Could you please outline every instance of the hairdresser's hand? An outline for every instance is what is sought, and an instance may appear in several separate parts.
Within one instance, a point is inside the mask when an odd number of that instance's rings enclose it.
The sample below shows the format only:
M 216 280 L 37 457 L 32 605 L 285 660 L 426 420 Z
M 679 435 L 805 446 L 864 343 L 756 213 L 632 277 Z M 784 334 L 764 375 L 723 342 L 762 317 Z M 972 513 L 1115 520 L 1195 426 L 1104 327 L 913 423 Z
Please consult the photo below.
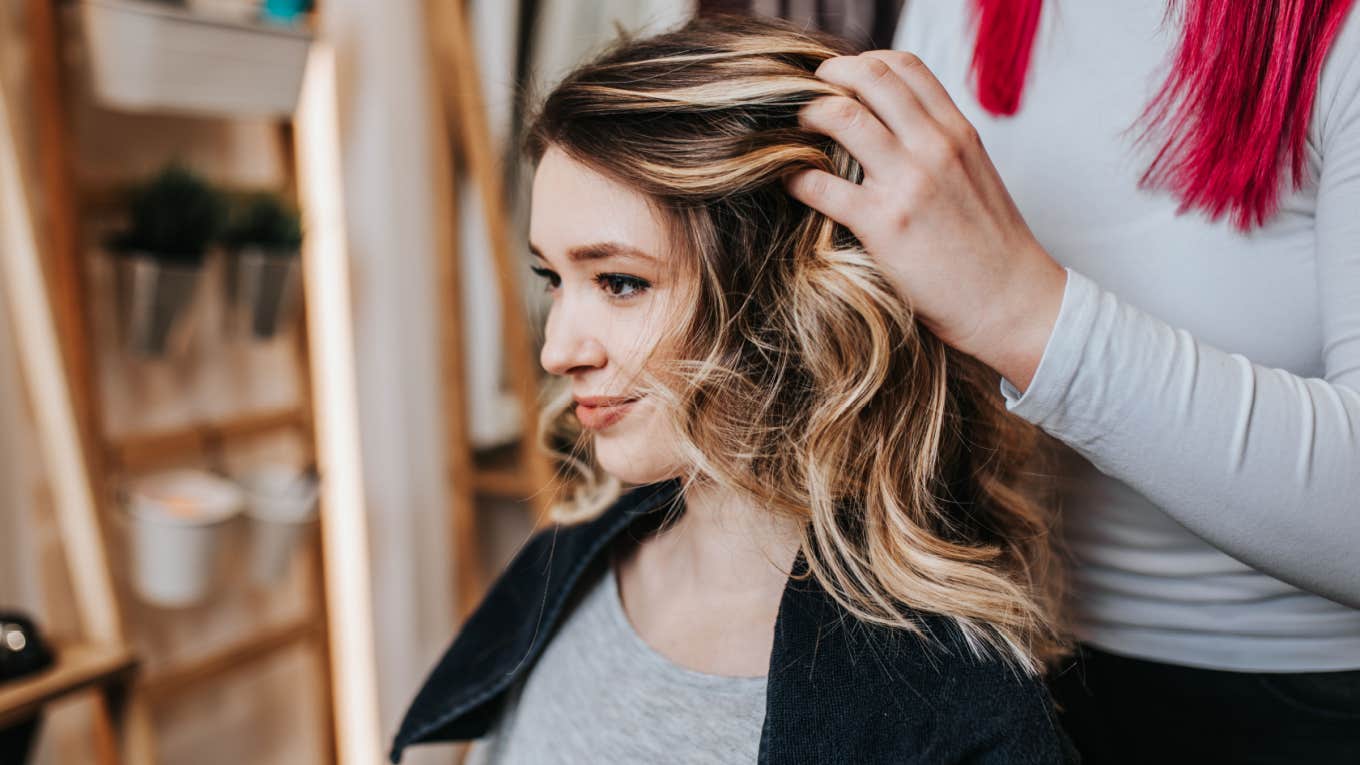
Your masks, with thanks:
M 1022 391 L 1028 387 L 1056 320 L 1066 282 L 1066 272 L 1039 244 L 1018 211 L 973 128 L 932 73 L 912 54 L 892 50 L 832 58 L 818 67 L 817 76 L 852 91 L 856 97 L 824 97 L 806 106 L 801 115 L 802 124 L 841 143 L 863 165 L 864 181 L 858 185 L 820 170 L 807 170 L 789 177 L 787 186 L 794 197 L 847 226 L 879 261 L 923 324 L 945 342 L 985 362 Z

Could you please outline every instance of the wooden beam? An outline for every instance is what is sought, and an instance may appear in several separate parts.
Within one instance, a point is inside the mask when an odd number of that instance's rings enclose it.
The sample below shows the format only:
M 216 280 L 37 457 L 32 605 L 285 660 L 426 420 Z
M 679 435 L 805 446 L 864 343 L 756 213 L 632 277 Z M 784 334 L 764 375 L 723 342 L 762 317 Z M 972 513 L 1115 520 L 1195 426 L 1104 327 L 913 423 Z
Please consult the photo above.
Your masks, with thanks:
M 452 73 L 457 104 L 457 131 L 462 139 L 465 157 L 478 190 L 495 267 L 502 311 L 502 330 L 507 355 L 508 373 L 522 409 L 521 462 L 527 481 L 540 488 L 529 499 L 538 522 L 544 518 L 554 498 L 550 489 L 553 477 L 550 462 L 537 449 L 536 419 L 540 386 L 523 298 L 517 279 L 520 267 L 511 244 L 511 227 L 498 159 L 502 156 L 492 139 L 487 119 L 474 44 L 465 5 L 461 0 L 446 0 L 439 6 L 447 9 L 445 21 L 449 26 L 443 71 Z
M 458 236 L 459 224 L 458 171 L 455 159 L 460 138 L 456 128 L 460 121 L 453 112 L 459 107 L 447 76 L 447 51 L 458 43 L 447 38 L 453 29 L 443 19 L 442 7 L 448 0 L 426 0 L 431 59 L 431 106 L 433 169 L 431 174 L 436 215 L 436 268 L 438 284 L 443 403 L 445 410 L 445 442 L 448 453 L 449 529 L 455 600 L 453 607 L 460 620 L 472 611 L 486 587 L 486 574 L 480 550 L 480 538 L 476 499 L 477 483 L 470 432 L 467 383 L 463 329 L 466 321 L 461 300 L 461 256 Z
M 324 42 L 313 43 L 295 125 L 301 139 L 298 146 L 298 180 L 305 230 L 303 262 L 312 380 L 313 419 L 321 479 L 321 525 L 326 583 L 325 588 L 338 762 L 342 765 L 366 765 L 382 759 L 384 750 L 378 712 L 371 569 L 354 348 L 350 262 L 346 231 L 339 128 L 339 103 L 335 50 Z
M 38 163 L 45 214 L 46 278 L 59 338 L 66 340 L 60 346 L 71 388 L 81 440 L 96 486 L 104 485 L 92 428 L 99 411 L 93 355 L 89 353 L 92 322 L 88 292 L 81 265 L 80 214 L 76 192 L 72 152 L 74 145 L 63 95 L 67 91 L 62 57 L 63 43 L 58 4 L 55 0 L 27 0 L 25 5 L 29 50 L 29 74 Z
M 108 462 L 130 470 L 141 470 L 190 454 L 207 451 L 224 443 L 239 441 L 289 429 L 305 429 L 308 423 L 307 413 L 303 407 L 290 407 L 283 409 L 248 413 L 216 421 L 206 421 L 161 431 L 135 434 L 117 439 L 108 444 Z
M 53 666 L 41 673 L 0 685 L 0 730 L 41 710 L 44 705 L 89 688 L 131 677 L 136 672 L 137 660 L 126 646 L 87 643 L 57 644 L 53 647 L 56 659 Z
M 43 280 L 38 242 L 20 166 L 20 157 L 3 87 L 0 82 L 0 216 L 4 221 L 0 251 L 1 282 L 8 290 L 6 300 L 13 314 L 14 330 L 24 377 L 33 407 L 42 459 L 55 500 L 57 519 L 84 633 L 95 643 L 124 644 L 123 626 L 118 612 L 85 451 L 73 397 L 73 387 L 60 355 L 60 332 Z

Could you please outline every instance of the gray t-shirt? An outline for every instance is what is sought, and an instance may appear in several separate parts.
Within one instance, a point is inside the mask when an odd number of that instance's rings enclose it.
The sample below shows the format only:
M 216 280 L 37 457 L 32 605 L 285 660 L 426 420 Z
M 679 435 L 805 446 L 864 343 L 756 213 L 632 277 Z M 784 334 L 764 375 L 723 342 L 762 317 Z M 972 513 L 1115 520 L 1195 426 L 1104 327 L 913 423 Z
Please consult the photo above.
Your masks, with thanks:
M 765 708 L 766 678 L 719 676 L 682 668 L 655 651 L 635 632 L 623 609 L 614 572 L 611 566 L 576 606 L 528 676 L 510 697 L 505 713 L 488 736 L 472 745 L 468 765 L 507 765 L 598 762 L 621 763 L 754 763 L 757 757 Z

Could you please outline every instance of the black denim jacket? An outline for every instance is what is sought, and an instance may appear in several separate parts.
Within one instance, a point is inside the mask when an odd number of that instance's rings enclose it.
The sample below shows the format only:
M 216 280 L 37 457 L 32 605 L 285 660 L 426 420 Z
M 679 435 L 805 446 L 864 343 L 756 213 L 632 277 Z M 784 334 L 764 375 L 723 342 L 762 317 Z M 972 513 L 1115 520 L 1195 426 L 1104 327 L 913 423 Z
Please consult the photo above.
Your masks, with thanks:
M 778 611 L 768 677 L 766 711 L 759 748 L 759 762 L 774 765 L 813 763 L 1075 763 L 1077 755 L 1058 725 L 1046 686 L 998 660 L 979 661 L 968 652 L 957 629 L 944 619 L 924 614 L 919 617 L 937 641 L 855 620 L 810 577 L 797 577 L 806 568 L 800 558 L 785 588 Z M 536 535 L 512 561 L 431 672 L 405 715 L 390 752 L 391 763 L 398 763 L 405 748 L 413 744 L 474 739 L 486 734 L 502 711 L 508 690 L 527 675 L 562 621 L 567 608 L 608 563 L 607 549 L 622 533 L 644 534 L 658 527 L 669 511 L 684 510 L 678 479 L 632 488 L 597 520 L 548 530 Z

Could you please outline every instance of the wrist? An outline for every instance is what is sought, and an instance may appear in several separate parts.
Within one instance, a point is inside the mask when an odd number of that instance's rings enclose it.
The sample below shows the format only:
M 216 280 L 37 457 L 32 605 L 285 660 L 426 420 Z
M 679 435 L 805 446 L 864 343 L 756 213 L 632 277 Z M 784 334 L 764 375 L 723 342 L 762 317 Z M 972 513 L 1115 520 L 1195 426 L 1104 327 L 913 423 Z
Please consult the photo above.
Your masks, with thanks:
M 1054 330 L 1062 303 L 1068 277 L 1066 269 L 1040 249 L 1040 257 L 1033 258 L 1034 267 L 1032 272 L 1014 280 L 1015 289 L 1001 300 L 1002 308 L 997 314 L 999 322 L 993 335 L 995 342 L 978 358 L 1000 374 L 1022 393 L 1028 389 Z

